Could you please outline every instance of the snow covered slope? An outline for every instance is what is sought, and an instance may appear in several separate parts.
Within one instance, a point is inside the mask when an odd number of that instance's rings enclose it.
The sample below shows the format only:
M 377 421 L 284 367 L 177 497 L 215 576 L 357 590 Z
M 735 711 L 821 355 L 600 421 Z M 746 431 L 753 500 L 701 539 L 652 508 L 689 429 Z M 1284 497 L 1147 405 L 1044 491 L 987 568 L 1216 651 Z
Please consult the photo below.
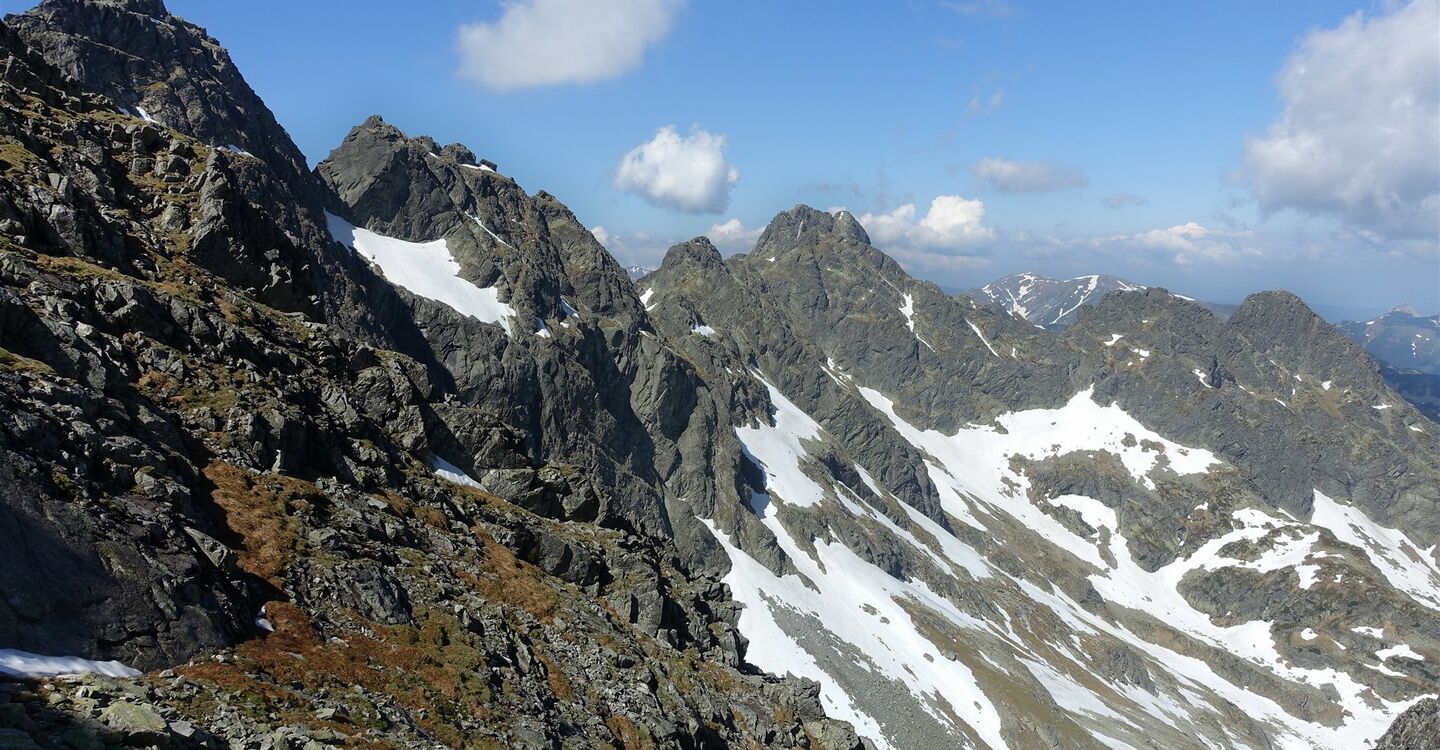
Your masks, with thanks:
M 1440 569 L 1399 531 L 1379 527 L 1357 510 L 1319 495 L 1311 523 L 1260 507 L 1196 506 L 1191 520 L 1207 519 L 1224 530 L 1159 569 L 1147 570 L 1133 560 L 1113 507 L 1090 496 L 1037 492 L 1024 466 L 1083 452 L 1111 456 L 1129 480 L 1151 489 L 1227 470 L 1215 454 L 1169 441 L 1084 389 L 1060 408 L 1020 411 L 948 435 L 907 424 L 884 393 L 858 386 L 857 393 L 927 457 L 926 470 L 943 499 L 945 514 L 967 528 L 951 532 L 895 500 L 863 466 L 855 466 L 860 487 L 826 479 L 817 459 L 829 439 L 824 428 L 766 382 L 775 409 L 773 423 L 739 430 L 748 457 L 764 468 L 765 486 L 752 504 L 796 570 L 775 574 L 717 530 L 734 567 L 725 579 L 745 608 L 739 628 L 752 641 L 748 659 L 764 669 L 819 679 L 828 712 L 852 722 L 882 748 L 1026 746 L 1028 739 L 1001 728 L 1019 710 L 1074 746 L 1200 747 L 1199 735 L 1222 747 L 1345 748 L 1366 746 L 1420 696 L 1390 697 L 1366 676 L 1320 665 L 1285 644 L 1344 650 L 1347 643 L 1376 655 L 1364 665 L 1379 674 L 1408 678 L 1392 668 L 1440 658 L 1432 643 L 1376 619 L 1372 630 L 1336 629 L 1316 622 L 1302 634 L 1265 620 L 1236 622 L 1199 610 L 1184 596 L 1195 575 L 1247 571 L 1296 578 L 1301 589 L 1354 577 L 1373 584 L 1377 569 L 1432 617 L 1440 617 Z M 822 507 L 828 529 L 815 537 L 811 526 L 789 510 Z M 876 548 L 904 549 L 914 561 L 898 576 Z M 1231 725 L 1236 710 L 1250 719 L 1244 730 Z M 1030 694 L 1036 703 L 1016 706 L 1017 696 Z M 992 542 L 977 546 L 965 540 L 979 536 Z

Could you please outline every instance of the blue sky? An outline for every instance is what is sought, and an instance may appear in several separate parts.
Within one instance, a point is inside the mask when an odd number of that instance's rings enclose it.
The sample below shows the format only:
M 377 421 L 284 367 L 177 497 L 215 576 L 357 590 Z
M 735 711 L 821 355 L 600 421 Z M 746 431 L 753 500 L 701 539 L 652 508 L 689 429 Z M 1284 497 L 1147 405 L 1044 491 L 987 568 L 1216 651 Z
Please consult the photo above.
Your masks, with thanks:
M 1291 288 L 1316 305 L 1372 311 L 1407 301 L 1427 311 L 1440 310 L 1440 240 L 1427 215 L 1440 209 L 1440 122 L 1426 64 L 1440 67 L 1440 29 L 1430 0 L 1414 6 L 1345 2 L 1079 3 L 1014 0 L 854 2 L 728 0 L 615 0 L 606 19 L 591 18 L 596 0 L 520 0 L 516 2 L 308 2 L 168 0 L 168 7 L 217 36 L 313 164 L 369 113 L 378 113 L 407 132 L 467 144 L 533 192 L 544 189 L 563 199 L 623 262 L 654 264 L 669 243 L 710 232 L 725 251 L 740 251 L 775 213 L 798 203 L 850 209 L 912 273 L 960 289 L 1021 269 L 1062 276 L 1104 271 L 1222 302 L 1265 288 Z M 1315 141 L 1344 157 L 1327 169 L 1286 159 L 1292 145 Z M 1393 125 L 1411 134 L 1410 153 L 1375 155 Z M 545 21 L 539 36 L 504 25 L 507 12 Z M 664 126 L 676 127 L 669 149 L 637 150 Z M 1357 120 L 1341 132 L 1326 132 L 1335 112 Z M 613 43 L 589 50 L 588 39 L 616 31 Z M 1401 70 L 1352 81 L 1356 69 Z M 666 171 L 696 178 L 666 189 Z M 1388 103 L 1416 99 L 1409 112 L 1391 113 Z M 467 42 L 459 32 L 466 24 L 480 24 Z M 1280 79 L 1303 69 L 1288 91 Z M 1350 94 L 1357 90 L 1376 93 L 1367 103 Z

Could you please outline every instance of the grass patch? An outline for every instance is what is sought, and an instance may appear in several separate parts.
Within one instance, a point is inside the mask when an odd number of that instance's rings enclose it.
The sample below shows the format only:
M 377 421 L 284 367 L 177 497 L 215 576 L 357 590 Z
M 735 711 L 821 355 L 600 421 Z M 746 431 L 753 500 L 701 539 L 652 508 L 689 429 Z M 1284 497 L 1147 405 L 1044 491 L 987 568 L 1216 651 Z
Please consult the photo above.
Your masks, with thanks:
M 205 467 L 203 474 L 213 485 L 212 500 L 226 512 L 226 524 L 242 541 L 237 553 L 240 568 L 265 579 L 278 587 L 282 586 L 285 571 L 303 546 L 301 536 L 302 524 L 297 516 L 308 511 L 319 496 L 317 489 L 310 483 L 278 475 L 258 475 L 224 462 L 214 462 Z
M 0 346 L 0 370 L 13 373 L 28 372 L 53 376 L 54 372 L 50 366 L 41 361 L 13 353 Z
M 458 566 L 454 569 L 455 574 L 486 599 L 516 607 L 530 614 L 543 623 L 550 624 L 560 606 L 560 595 L 546 582 L 544 573 L 534 566 L 517 558 L 511 550 L 495 541 L 487 531 L 478 525 L 473 529 L 483 544 L 481 567 L 482 572 L 478 575 Z

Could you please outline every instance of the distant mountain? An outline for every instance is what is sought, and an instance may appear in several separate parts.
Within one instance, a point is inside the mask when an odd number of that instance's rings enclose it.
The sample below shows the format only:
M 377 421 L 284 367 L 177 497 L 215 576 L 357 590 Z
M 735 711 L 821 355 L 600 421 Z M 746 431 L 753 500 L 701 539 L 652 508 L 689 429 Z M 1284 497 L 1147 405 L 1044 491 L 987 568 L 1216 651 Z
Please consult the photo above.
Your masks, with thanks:
M 1369 321 L 1349 321 L 1338 323 L 1337 328 L 1362 345 L 1381 365 L 1381 375 L 1394 390 L 1431 419 L 1440 420 L 1440 315 L 1421 316 L 1412 308 L 1401 305 Z
M 1080 307 L 1096 304 L 1107 294 L 1113 291 L 1142 291 L 1149 287 L 1117 277 L 1101 274 L 1086 275 L 1063 280 L 1025 272 L 1007 276 L 963 294 L 979 301 L 1002 304 L 1011 314 L 1016 314 L 1037 325 L 1053 330 L 1062 329 L 1075 322 Z M 1199 302 L 1223 320 L 1234 311 L 1235 306 Z M 1196 301 L 1183 295 L 1174 295 L 1188 301 Z
M 1440 374 L 1440 315 L 1421 316 L 1412 308 L 1399 306 L 1380 316 L 1368 321 L 1348 321 L 1336 324 L 1344 333 L 1361 344 L 1372 356 L 1400 370 L 1412 370 L 1425 373 Z
M 655 267 L 639 265 L 627 266 L 625 270 L 631 281 L 637 281 L 656 270 Z
M 1399 370 L 1382 361 L 1380 365 L 1380 374 L 1390 387 L 1423 414 L 1435 421 L 1440 421 L 1440 374 L 1410 370 Z

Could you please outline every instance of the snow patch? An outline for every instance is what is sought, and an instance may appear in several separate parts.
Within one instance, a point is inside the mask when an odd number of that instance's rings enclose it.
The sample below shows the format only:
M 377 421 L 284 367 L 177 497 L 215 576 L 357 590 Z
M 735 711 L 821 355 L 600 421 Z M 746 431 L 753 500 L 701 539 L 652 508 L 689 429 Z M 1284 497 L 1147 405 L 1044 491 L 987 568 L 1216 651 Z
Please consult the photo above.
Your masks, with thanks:
M 445 239 L 422 242 L 413 242 L 392 238 L 354 226 L 334 215 L 326 212 L 327 226 L 332 237 L 378 266 L 386 279 L 418 296 L 442 303 L 462 314 L 486 323 L 499 325 L 511 336 L 508 320 L 517 316 L 514 307 L 499 301 L 499 287 L 480 288 L 459 276 L 460 267 L 451 254 Z
M 1379 650 L 1375 652 L 1375 656 L 1379 659 L 1383 661 L 1387 660 L 1392 657 L 1397 656 L 1419 661 L 1424 661 L 1425 657 L 1413 650 L 1409 645 L 1403 643 Z
M 0 674 L 26 679 L 40 679 L 59 676 L 95 673 L 113 677 L 137 677 L 140 672 L 118 661 L 95 661 L 76 656 L 46 656 L 13 649 L 0 649 Z
M 484 489 L 479 483 L 458 467 L 446 461 L 437 455 L 430 455 L 429 463 L 435 475 L 454 483 L 478 489 Z
M 737 427 L 735 431 L 746 456 L 765 472 L 767 478 L 766 487 L 772 497 L 778 493 L 779 499 L 785 503 L 798 506 L 809 506 L 818 503 L 826 491 L 805 473 L 802 467 L 809 455 L 802 442 L 819 437 L 821 428 L 814 420 L 767 381 L 756 376 L 766 386 L 774 409 L 773 423 L 762 423 L 753 427 Z

